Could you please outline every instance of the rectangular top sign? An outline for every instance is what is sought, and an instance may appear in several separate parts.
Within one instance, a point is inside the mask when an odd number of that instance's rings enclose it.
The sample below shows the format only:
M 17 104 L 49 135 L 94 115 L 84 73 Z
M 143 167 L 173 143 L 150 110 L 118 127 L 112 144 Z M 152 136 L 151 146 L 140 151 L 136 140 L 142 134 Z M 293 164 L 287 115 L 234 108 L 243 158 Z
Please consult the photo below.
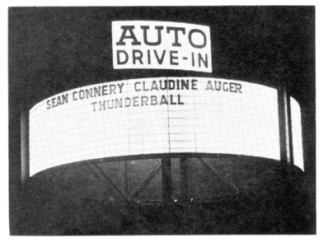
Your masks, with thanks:
M 162 69 L 185 70 L 212 73 L 212 68 L 211 47 L 210 28 L 207 26 L 175 22 L 149 21 L 112 21 L 112 28 L 113 64 L 114 69 Z

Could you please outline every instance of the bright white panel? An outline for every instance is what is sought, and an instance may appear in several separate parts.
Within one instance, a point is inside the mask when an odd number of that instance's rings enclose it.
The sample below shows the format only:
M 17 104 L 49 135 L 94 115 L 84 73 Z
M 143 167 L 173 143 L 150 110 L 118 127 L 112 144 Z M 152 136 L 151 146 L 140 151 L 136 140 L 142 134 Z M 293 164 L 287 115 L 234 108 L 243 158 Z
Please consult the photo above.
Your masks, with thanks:
M 265 86 L 244 82 L 211 78 L 189 77 L 162 77 L 116 81 L 81 87 L 51 97 L 35 105 L 30 111 L 30 171 L 31 175 L 48 168 L 73 162 L 108 157 L 145 154 L 189 152 L 220 153 L 254 156 L 280 160 L 277 90 Z M 167 82 L 170 90 L 164 89 Z
M 130 20 L 126 21 L 112 21 L 112 35 L 113 65 L 114 69 L 161 69 L 186 70 L 202 72 L 212 72 L 211 45 L 210 29 L 209 26 L 190 24 L 186 23 L 162 21 L 141 21 Z M 145 27 L 148 29 L 143 29 Z
M 298 103 L 294 98 L 290 98 L 291 109 L 292 129 L 293 150 L 294 160 L 294 165 L 298 166 L 300 168 L 304 171 L 303 149 L 302 132 L 301 115 L 301 111 L 300 107 Z

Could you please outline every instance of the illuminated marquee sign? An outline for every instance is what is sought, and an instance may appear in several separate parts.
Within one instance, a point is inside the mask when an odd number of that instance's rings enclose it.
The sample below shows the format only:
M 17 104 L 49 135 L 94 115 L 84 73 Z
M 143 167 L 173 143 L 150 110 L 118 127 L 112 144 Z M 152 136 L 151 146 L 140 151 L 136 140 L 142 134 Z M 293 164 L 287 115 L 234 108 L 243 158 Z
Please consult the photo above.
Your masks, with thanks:
M 277 94 L 276 89 L 252 83 L 221 79 L 193 77 L 163 77 L 138 79 L 109 82 L 81 87 L 55 95 L 35 105 L 30 111 L 30 171 L 31 175 L 48 168 L 73 162 L 109 157 L 145 154 L 193 152 L 208 153 L 221 153 L 262 157 L 280 160 Z
M 113 63 L 114 69 L 163 69 L 186 70 L 204 72 L 212 72 L 210 28 L 207 26 L 174 22 L 146 21 L 112 21 L 112 28 Z

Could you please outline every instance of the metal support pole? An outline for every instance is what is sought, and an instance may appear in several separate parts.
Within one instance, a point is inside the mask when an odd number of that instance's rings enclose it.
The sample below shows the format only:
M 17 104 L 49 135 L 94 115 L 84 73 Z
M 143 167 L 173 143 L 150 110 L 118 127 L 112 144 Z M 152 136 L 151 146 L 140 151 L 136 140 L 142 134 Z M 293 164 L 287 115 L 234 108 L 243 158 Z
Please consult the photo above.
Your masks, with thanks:
M 171 157 L 167 156 L 163 156 L 161 160 L 162 174 L 162 194 L 164 203 L 168 203 L 171 201 L 172 193 L 172 187 L 171 168 Z
M 289 165 L 291 160 L 290 157 L 290 132 L 289 130 L 290 128 L 288 120 L 288 109 L 287 98 L 288 100 L 286 87 L 283 85 L 279 85 L 278 90 L 278 101 L 279 123 L 280 145 L 280 152 L 281 162 L 283 166 L 287 166 L 288 163 Z
M 126 195 L 129 194 L 128 178 L 128 161 L 126 158 L 124 161 L 124 174 L 125 172 L 124 176 L 125 175 L 124 179 L 125 185 L 124 183 L 125 187 L 124 185 L 125 189 L 125 193 Z
M 187 157 L 182 157 L 180 160 L 180 183 L 181 199 L 185 201 L 189 198 L 188 183 L 187 163 Z
M 21 139 L 21 179 L 22 183 L 25 183 L 29 177 L 29 117 L 28 112 L 22 112 L 21 115 L 20 119 Z
M 287 117 L 288 124 L 289 130 L 288 128 L 289 134 L 289 144 L 290 160 L 289 159 L 290 164 L 294 164 L 294 160 L 293 143 L 292 125 L 291 108 L 290 97 L 287 92 L 287 113 L 288 119 Z

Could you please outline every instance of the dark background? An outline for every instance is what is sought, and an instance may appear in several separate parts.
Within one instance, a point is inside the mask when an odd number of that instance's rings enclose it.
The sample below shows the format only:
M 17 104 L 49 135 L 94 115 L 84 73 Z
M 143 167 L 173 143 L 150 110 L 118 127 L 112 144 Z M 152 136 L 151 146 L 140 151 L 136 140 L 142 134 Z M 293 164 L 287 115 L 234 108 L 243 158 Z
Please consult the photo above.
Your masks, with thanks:
M 10 221 L 13 232 L 20 222 L 21 205 L 24 199 L 20 178 L 20 114 L 47 97 L 63 91 L 89 84 L 131 78 L 154 77 L 166 75 L 181 76 L 205 76 L 241 80 L 273 86 L 282 83 L 286 85 L 289 93 L 301 104 L 302 116 L 306 182 L 313 201 L 311 210 L 315 211 L 315 78 L 315 8 L 310 6 L 270 7 L 203 7 L 130 7 L 100 8 L 96 7 L 86 8 L 9 8 L 9 127 Z M 114 70 L 112 63 L 111 20 L 163 20 L 208 25 L 211 31 L 213 73 L 208 73 L 174 70 Z

